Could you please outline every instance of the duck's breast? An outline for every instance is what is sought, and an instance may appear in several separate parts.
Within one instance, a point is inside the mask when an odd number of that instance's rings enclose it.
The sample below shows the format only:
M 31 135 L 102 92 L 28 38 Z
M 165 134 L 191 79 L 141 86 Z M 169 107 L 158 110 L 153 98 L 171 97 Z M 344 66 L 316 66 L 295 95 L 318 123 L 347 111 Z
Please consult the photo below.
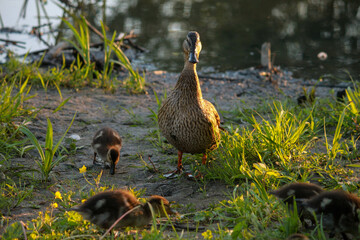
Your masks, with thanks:
M 190 153 L 204 153 L 208 150 L 216 149 L 219 138 L 219 128 L 216 117 L 213 111 L 204 108 L 204 102 L 189 105 L 187 104 L 183 104 L 175 99 L 170 98 L 163 106 L 162 111 L 159 111 L 159 126 L 166 139 L 180 151 Z

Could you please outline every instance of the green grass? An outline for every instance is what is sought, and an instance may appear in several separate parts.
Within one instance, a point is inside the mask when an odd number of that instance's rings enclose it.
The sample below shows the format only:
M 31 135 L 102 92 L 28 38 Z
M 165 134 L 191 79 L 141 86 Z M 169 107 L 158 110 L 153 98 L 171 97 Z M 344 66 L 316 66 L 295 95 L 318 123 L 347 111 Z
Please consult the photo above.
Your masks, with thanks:
M 190 206 L 175 205 L 175 208 L 183 214 L 180 223 L 206 227 L 206 229 L 175 231 L 167 220 L 146 230 L 138 230 L 131 237 L 135 239 L 167 239 L 192 239 L 198 237 L 205 239 L 283 239 L 295 232 L 303 232 L 312 239 L 325 239 L 321 223 L 313 230 L 306 230 L 302 228 L 296 212 L 288 212 L 286 207 L 276 199 L 268 194 L 268 190 L 288 182 L 297 181 L 309 181 L 314 173 L 320 174 L 320 183 L 326 188 L 341 188 L 352 191 L 357 189 L 357 183 L 352 181 L 356 170 L 348 170 L 347 165 L 352 165 L 352 159 L 359 159 L 358 136 L 353 134 L 356 127 L 354 117 L 357 117 L 350 103 L 356 100 L 351 100 L 343 104 L 336 104 L 330 99 L 322 101 L 322 105 L 317 101 L 300 109 L 294 104 L 285 99 L 285 101 L 275 101 L 260 108 L 223 112 L 241 120 L 242 128 L 235 122 L 227 126 L 228 132 L 223 132 L 220 147 L 209 155 L 209 166 L 193 166 L 204 174 L 204 179 L 198 183 L 206 198 L 206 185 L 215 180 L 225 182 L 233 191 L 223 200 L 197 211 Z M 102 184 L 101 179 L 102 174 L 83 172 L 87 184 L 79 189 L 61 191 L 62 197 L 50 200 L 46 210 L 39 212 L 37 217 L 25 223 L 27 227 L 27 235 L 29 239 L 80 238 L 97 239 L 104 235 L 104 231 L 82 219 L 80 215 L 67 209 L 98 192 L 116 187 Z M 25 189 L 21 181 L 17 185 L 13 179 L 1 186 L 3 214 L 18 206 L 26 199 L 30 198 L 34 188 Z M 51 140 L 51 125 L 49 123 L 44 147 L 26 131 L 26 135 L 31 138 L 38 147 L 39 155 L 50 158 L 59 146 L 62 139 L 54 146 Z M 3 221 L 2 226 L 7 229 L 3 235 L 3 239 L 23 238 L 22 224 Z M 132 122 L 143 125 L 145 120 L 140 121 L 133 109 L 124 109 L 129 115 Z M 161 152 L 160 144 L 166 144 L 157 131 L 152 134 L 152 140 L 158 144 L 157 149 Z M 157 120 L 157 112 L 151 108 L 149 117 L 154 124 Z M 119 239 L 130 239 L 125 230 L 121 231 Z M 162 99 L 155 93 L 155 100 L 160 108 Z M 350 99 L 356 99 L 360 94 L 354 90 Z M 145 188 L 134 192 L 139 196 L 143 195 Z M 50 166 L 46 162 L 57 163 L 49 160 L 40 162 L 45 166 Z M 105 236 L 105 240 L 113 238 L 111 234 Z M 22 149 L 23 145 L 18 145 L 18 149 Z M 316 151 L 320 147 L 325 151 Z M 52 168 L 47 168 L 49 174 Z M 195 155 L 192 159 L 199 158 Z
M 30 186 L 26 187 L 24 183 L 20 180 L 19 179 L 19 183 L 17 183 L 13 180 L 11 178 L 5 177 L 6 178 L 2 180 L 0 184 L 0 216 L 6 214 L 10 214 L 12 209 L 13 209 L 21 204 L 23 200 L 29 197 L 30 197 L 34 187 Z
M 293 164 L 296 163 L 306 155 L 312 145 L 315 134 L 314 124 L 310 115 L 303 119 L 299 119 L 292 113 L 284 109 L 279 101 L 274 103 L 270 108 L 272 114 L 269 121 L 261 115 L 258 119 L 257 114 L 247 118 L 251 126 L 242 129 L 236 128 L 231 128 L 229 132 L 222 133 L 222 139 L 219 149 L 211 154 L 216 159 L 212 164 L 210 168 L 204 170 L 208 172 L 208 177 L 211 178 L 225 180 L 228 184 L 233 184 L 249 177 L 249 173 L 255 171 L 261 172 L 260 168 L 265 168 L 264 179 L 271 178 L 282 178 L 290 180 L 294 177 L 288 175 L 292 170 Z
M 79 17 L 72 16 L 75 22 L 71 23 L 65 19 L 61 21 L 70 29 L 73 34 L 73 39 L 69 38 L 64 39 L 73 46 L 77 53 L 77 57 L 68 68 L 65 68 L 65 57 L 63 57 L 63 62 L 61 67 L 54 67 L 47 69 L 39 69 L 41 65 L 43 57 L 38 61 L 31 64 L 25 64 L 26 55 L 22 63 L 13 57 L 4 64 L 5 68 L 0 70 L 1 73 L 4 73 L 11 77 L 16 76 L 20 76 L 20 78 L 27 77 L 30 83 L 40 84 L 46 90 L 50 87 L 55 87 L 61 96 L 60 87 L 77 88 L 87 86 L 103 88 L 115 93 L 116 88 L 123 87 L 129 94 L 146 94 L 145 83 L 146 85 L 145 74 L 141 76 L 138 70 L 133 69 L 131 63 L 120 47 L 121 43 L 115 45 L 116 32 L 113 32 L 110 40 L 107 36 L 104 25 L 102 23 L 102 36 L 104 43 L 104 63 L 102 69 L 95 69 L 95 63 L 92 59 L 90 46 L 91 40 L 89 32 L 89 28 L 84 17 Z M 128 77 L 124 79 L 117 79 L 113 69 L 115 64 L 120 65 L 128 71 Z M 118 59 L 112 59 L 114 55 Z M 21 79 L 16 81 L 21 83 Z
M 75 114 L 69 126 L 63 135 L 58 141 L 55 146 L 53 142 L 54 140 L 52 122 L 47 118 L 47 131 L 45 141 L 45 146 L 42 146 L 33 133 L 29 129 L 24 126 L 21 126 L 20 129 L 28 138 L 34 147 L 35 147 L 39 154 L 40 160 L 35 160 L 35 161 L 39 168 L 43 180 L 48 181 L 49 179 L 49 175 L 53 168 L 58 165 L 62 161 L 63 161 L 66 156 L 58 155 L 55 160 L 54 157 L 63 140 L 73 123 L 75 119 L 76 114 Z
M 15 94 L 16 85 L 18 84 L 16 78 L 14 78 L 8 82 L 5 78 L 2 82 L 0 88 L 0 103 L 1 101 L 0 110 L 1 113 L 0 118 L 0 122 L 3 126 L 2 130 L 1 130 L 4 135 L 5 131 L 10 132 L 9 128 L 11 127 L 11 123 L 15 118 L 31 115 L 32 108 L 25 108 L 24 103 L 33 97 L 29 94 L 30 88 L 28 85 L 29 77 L 23 83 L 19 83 L 20 87 L 19 87 L 17 92 Z
M 166 89 L 165 89 L 162 96 L 159 96 L 156 91 L 154 91 L 154 95 L 157 105 L 157 109 L 155 110 L 148 108 L 151 114 L 148 116 L 152 121 L 155 127 L 155 129 L 150 135 L 154 136 L 154 138 L 150 140 L 154 146 L 160 149 L 160 151 L 165 152 L 168 148 L 169 150 L 169 144 L 166 144 L 164 141 L 165 138 L 162 136 L 158 125 L 158 113 L 161 107 L 163 102 L 167 97 L 167 93 Z

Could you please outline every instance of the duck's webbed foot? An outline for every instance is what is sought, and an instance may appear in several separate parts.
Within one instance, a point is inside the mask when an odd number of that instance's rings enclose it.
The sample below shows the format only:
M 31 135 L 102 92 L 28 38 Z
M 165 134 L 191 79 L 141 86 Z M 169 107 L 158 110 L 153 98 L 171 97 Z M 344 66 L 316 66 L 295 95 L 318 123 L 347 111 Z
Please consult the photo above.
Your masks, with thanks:
M 178 167 L 176 170 L 169 172 L 163 175 L 165 178 L 173 178 L 177 176 L 178 175 L 182 174 L 183 170 L 183 168 L 179 169 Z
M 168 173 L 164 174 L 164 177 L 168 178 L 172 178 L 176 176 L 177 175 L 181 174 L 183 172 L 182 157 L 183 152 L 182 151 L 178 151 L 178 160 L 177 169 Z
M 98 153 L 94 152 L 93 165 L 96 165 L 101 166 L 102 164 L 103 163 L 99 163 L 96 159 L 97 154 Z

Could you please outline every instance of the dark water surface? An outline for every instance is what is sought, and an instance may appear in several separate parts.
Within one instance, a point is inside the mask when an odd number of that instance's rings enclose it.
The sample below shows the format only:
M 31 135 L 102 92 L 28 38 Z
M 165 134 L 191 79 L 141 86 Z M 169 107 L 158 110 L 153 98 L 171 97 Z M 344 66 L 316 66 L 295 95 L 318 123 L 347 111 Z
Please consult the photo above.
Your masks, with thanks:
M 203 46 L 203 50 L 200 57 L 199 69 L 205 71 L 217 71 L 236 70 L 261 64 L 259 51 L 261 44 L 267 41 L 272 44 L 272 49 L 275 59 L 275 64 L 295 72 L 296 76 L 307 78 L 318 78 L 324 74 L 330 74 L 343 79 L 348 79 L 344 71 L 349 71 L 355 79 L 359 79 L 360 71 L 360 0 L 230 0 L 226 1 L 204 0 L 107 0 L 105 15 L 101 8 L 101 4 L 95 2 L 93 7 L 84 8 L 85 15 L 100 29 L 100 19 L 104 19 L 111 31 L 126 32 L 134 30 L 139 36 L 136 43 L 149 50 L 142 59 L 146 62 L 154 64 L 158 69 L 176 72 L 180 72 L 183 66 L 182 43 L 188 31 L 195 30 L 200 33 Z M 4 10 L 10 2 L 24 2 L 19 0 L 15 1 L 0 0 L 0 11 L 2 18 L 5 23 Z M 63 15 L 61 9 L 54 10 L 46 5 L 50 9 L 48 15 L 55 17 Z M 326 52 L 328 56 L 327 60 L 322 61 L 317 58 L 318 52 Z M 14 15 L 18 16 L 19 8 L 13 7 Z
M 272 50 L 275 55 L 275 64 L 288 68 L 300 76 L 308 78 L 317 78 L 324 74 L 333 74 L 339 77 L 345 77 L 344 70 L 349 71 L 355 79 L 359 79 L 360 69 L 360 0 L 239 0 L 222 1 L 208 0 L 141 0 L 135 1 L 119 0 L 116 7 L 112 8 L 108 23 L 111 29 L 122 30 L 134 29 L 140 36 L 137 42 L 149 50 L 148 57 L 157 67 L 166 70 L 178 72 L 182 69 L 183 61 L 181 54 L 181 44 L 189 30 L 195 30 L 200 33 L 203 46 L 199 68 L 214 67 L 216 71 L 233 70 L 259 65 L 260 61 L 259 49 L 262 43 L 267 41 L 272 44 Z M 328 59 L 322 61 L 317 58 L 317 54 L 322 51 L 328 53 Z

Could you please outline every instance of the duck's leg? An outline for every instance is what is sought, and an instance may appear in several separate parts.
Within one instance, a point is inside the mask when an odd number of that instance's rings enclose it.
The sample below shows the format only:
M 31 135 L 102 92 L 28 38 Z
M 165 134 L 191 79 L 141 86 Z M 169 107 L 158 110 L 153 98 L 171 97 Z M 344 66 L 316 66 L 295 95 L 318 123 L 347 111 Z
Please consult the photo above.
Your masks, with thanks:
M 182 151 L 178 150 L 178 158 L 177 171 L 176 169 L 175 173 L 181 173 L 183 169 L 182 161 L 182 157 L 183 153 Z
M 164 174 L 164 177 L 168 178 L 172 178 L 173 177 L 177 174 L 183 173 L 181 172 L 183 171 L 182 158 L 183 153 L 182 151 L 178 151 L 178 160 L 177 169 L 168 173 Z
M 205 152 L 202 158 L 202 165 L 205 165 L 207 160 L 207 156 Z

